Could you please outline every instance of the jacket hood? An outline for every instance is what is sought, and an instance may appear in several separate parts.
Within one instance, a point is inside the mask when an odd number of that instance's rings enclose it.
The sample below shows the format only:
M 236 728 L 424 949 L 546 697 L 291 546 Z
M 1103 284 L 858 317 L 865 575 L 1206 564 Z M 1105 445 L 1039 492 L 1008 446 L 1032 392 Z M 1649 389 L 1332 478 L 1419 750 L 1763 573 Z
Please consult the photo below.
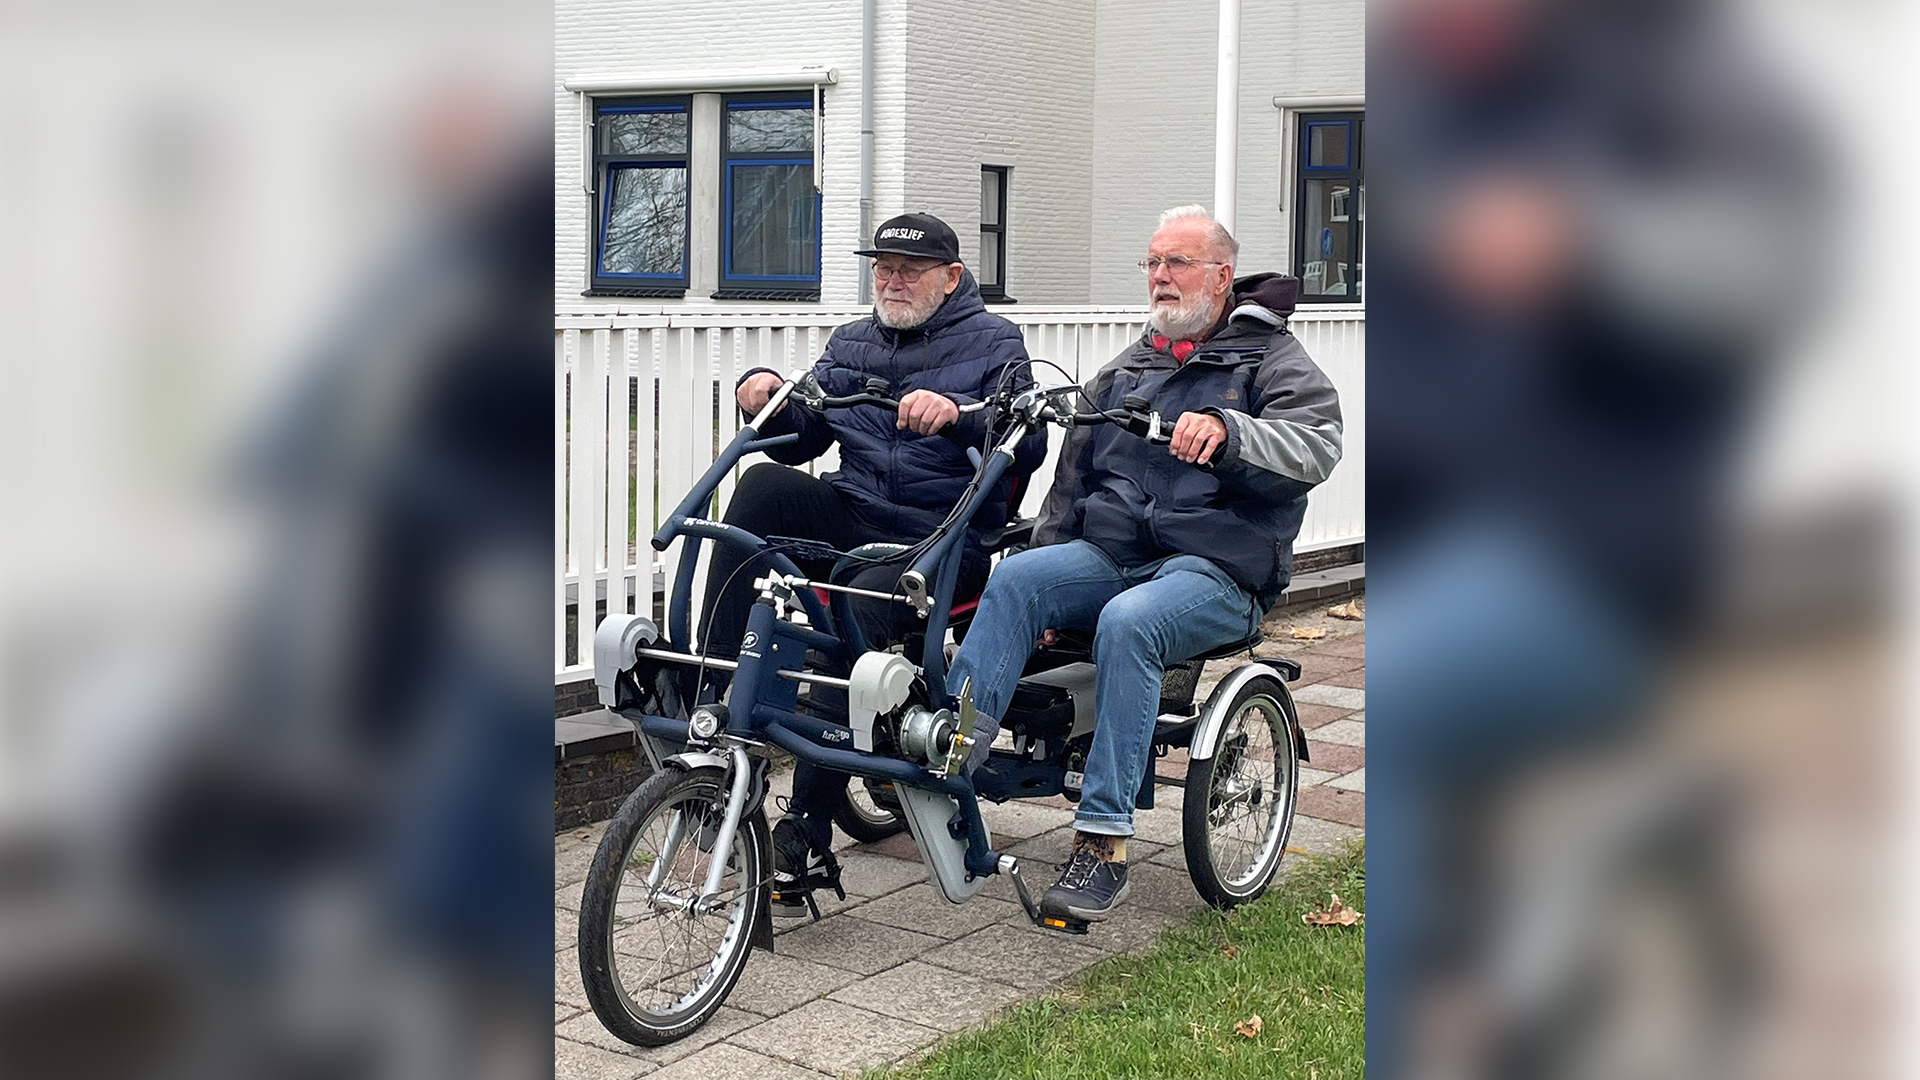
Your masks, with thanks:
M 1295 311 L 1300 293 L 1300 282 L 1298 278 L 1277 273 L 1267 272 L 1238 278 L 1234 283 L 1229 306 L 1230 318 L 1251 317 L 1274 326 L 1282 325 Z

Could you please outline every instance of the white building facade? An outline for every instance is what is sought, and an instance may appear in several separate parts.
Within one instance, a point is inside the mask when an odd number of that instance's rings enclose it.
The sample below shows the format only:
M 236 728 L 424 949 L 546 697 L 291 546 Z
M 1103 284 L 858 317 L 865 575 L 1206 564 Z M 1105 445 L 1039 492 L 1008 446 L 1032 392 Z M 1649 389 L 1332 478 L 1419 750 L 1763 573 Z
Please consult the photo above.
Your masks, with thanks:
M 841 307 L 859 303 L 862 261 L 849 253 L 860 245 L 862 10 L 860 0 L 560 0 L 556 26 L 556 302 L 566 310 L 621 309 L 637 298 L 699 304 L 737 292 Z M 874 0 L 872 223 L 905 211 L 931 211 L 956 228 L 967 264 L 982 270 L 982 224 L 994 231 L 993 168 L 1005 180 L 1003 285 L 1012 302 L 1051 306 L 1137 304 L 1144 288 L 1134 267 L 1161 209 L 1212 200 L 1217 11 L 1212 4 L 1168 5 L 1135 0 L 989 0 L 964 6 L 913 0 Z M 1359 115 L 1364 108 L 1364 5 L 1358 0 L 1244 0 L 1241 17 L 1238 202 L 1243 271 L 1304 271 L 1295 261 L 1301 115 Z M 595 288 L 596 257 L 608 219 L 609 163 L 595 160 L 594 134 L 604 137 L 609 101 L 686 107 L 684 277 L 659 288 Z M 747 106 L 784 92 L 790 101 L 820 101 L 814 138 L 783 141 L 788 157 L 818 163 L 817 272 L 746 282 L 729 272 L 728 210 L 749 216 L 749 161 L 731 158 L 721 130 Z M 1341 300 L 1354 301 L 1360 285 L 1356 266 Z M 750 266 L 734 270 L 807 270 L 810 266 Z M 1307 247 L 1317 247 L 1325 224 L 1316 220 Z M 1357 164 L 1361 151 L 1356 125 L 1350 154 Z

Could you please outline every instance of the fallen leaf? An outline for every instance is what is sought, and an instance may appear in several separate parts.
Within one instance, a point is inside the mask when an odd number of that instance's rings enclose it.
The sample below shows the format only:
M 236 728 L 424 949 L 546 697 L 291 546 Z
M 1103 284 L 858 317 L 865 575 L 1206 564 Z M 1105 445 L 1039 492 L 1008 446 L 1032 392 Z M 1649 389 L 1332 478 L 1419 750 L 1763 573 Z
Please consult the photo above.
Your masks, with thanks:
M 1303 922 L 1312 925 L 1338 925 L 1349 926 L 1357 924 L 1364 919 L 1364 914 L 1343 903 L 1337 894 L 1330 893 L 1330 903 L 1326 908 L 1304 913 L 1302 917 Z
M 1364 598 L 1357 598 L 1345 603 L 1337 605 L 1329 609 L 1328 613 L 1331 617 L 1347 620 L 1364 620 Z
M 1256 1013 L 1235 1025 L 1235 1033 L 1250 1039 L 1259 1037 L 1264 1025 L 1262 1018 Z
M 583 840 L 590 838 L 590 832 L 584 830 L 576 833 L 576 837 Z
M 1237 947 L 1233 945 L 1226 945 L 1223 952 L 1227 958 L 1231 959 L 1237 956 Z
M 1315 627 L 1297 627 L 1290 627 L 1290 634 L 1292 638 L 1300 640 L 1318 640 L 1326 637 L 1328 633 L 1327 629 Z

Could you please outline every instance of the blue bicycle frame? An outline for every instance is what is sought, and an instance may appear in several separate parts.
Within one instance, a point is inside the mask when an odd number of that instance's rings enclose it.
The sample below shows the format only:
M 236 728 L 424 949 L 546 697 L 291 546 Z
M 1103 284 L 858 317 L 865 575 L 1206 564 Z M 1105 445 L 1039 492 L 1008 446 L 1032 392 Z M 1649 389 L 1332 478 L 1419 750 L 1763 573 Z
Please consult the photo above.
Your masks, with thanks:
M 833 592 L 830 605 L 823 605 L 810 587 L 790 588 L 769 584 L 750 613 L 734 669 L 726 734 L 745 741 L 770 743 L 817 767 L 947 794 L 959 804 L 959 819 L 948 826 L 958 839 L 963 828 L 966 842 L 965 869 L 981 877 L 999 872 L 1000 854 L 992 850 L 971 780 L 964 775 L 946 776 L 902 758 L 822 745 L 822 741 L 852 742 L 852 728 L 795 712 L 799 682 L 846 688 L 847 680 L 805 672 L 807 650 L 818 649 L 848 665 L 866 648 L 843 593 Z M 726 668 L 727 661 L 705 660 L 693 651 L 690 627 L 691 592 L 702 541 L 726 544 L 746 554 L 763 554 L 779 574 L 804 579 L 797 565 L 763 538 L 703 516 L 723 478 L 748 454 L 797 440 L 797 434 L 760 438 L 759 427 L 790 397 L 796 382 L 791 377 L 729 444 L 652 538 L 653 549 L 664 552 L 676 538 L 685 538 L 674 588 L 669 598 L 667 635 L 673 661 Z M 902 576 L 914 603 L 928 619 L 920 671 L 937 704 L 954 704 L 945 690 L 944 641 L 967 526 L 1013 462 L 1013 449 L 1033 421 L 1021 418 L 984 460 L 970 449 L 981 479 L 947 531 Z M 648 736 L 676 743 L 690 740 L 688 722 L 682 719 L 622 710 Z M 807 627 L 781 617 L 782 604 L 794 602 L 807 614 Z M 669 659 L 667 652 L 644 650 L 654 659 Z

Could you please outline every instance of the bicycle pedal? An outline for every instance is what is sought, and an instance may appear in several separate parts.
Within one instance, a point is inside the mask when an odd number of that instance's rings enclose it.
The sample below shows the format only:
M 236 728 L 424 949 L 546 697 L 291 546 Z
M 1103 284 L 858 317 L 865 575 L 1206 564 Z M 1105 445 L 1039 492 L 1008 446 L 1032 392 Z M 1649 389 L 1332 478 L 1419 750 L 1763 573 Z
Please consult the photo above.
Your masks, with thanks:
M 809 869 L 807 886 L 809 897 L 813 889 L 822 888 L 830 888 L 842 902 L 846 900 L 846 893 L 841 882 L 841 867 L 830 853 L 823 857 L 823 864 Z
M 1064 918 L 1049 914 L 1044 914 L 1037 921 L 1037 925 L 1064 933 L 1083 936 L 1089 933 L 1090 921 L 1069 917 Z

